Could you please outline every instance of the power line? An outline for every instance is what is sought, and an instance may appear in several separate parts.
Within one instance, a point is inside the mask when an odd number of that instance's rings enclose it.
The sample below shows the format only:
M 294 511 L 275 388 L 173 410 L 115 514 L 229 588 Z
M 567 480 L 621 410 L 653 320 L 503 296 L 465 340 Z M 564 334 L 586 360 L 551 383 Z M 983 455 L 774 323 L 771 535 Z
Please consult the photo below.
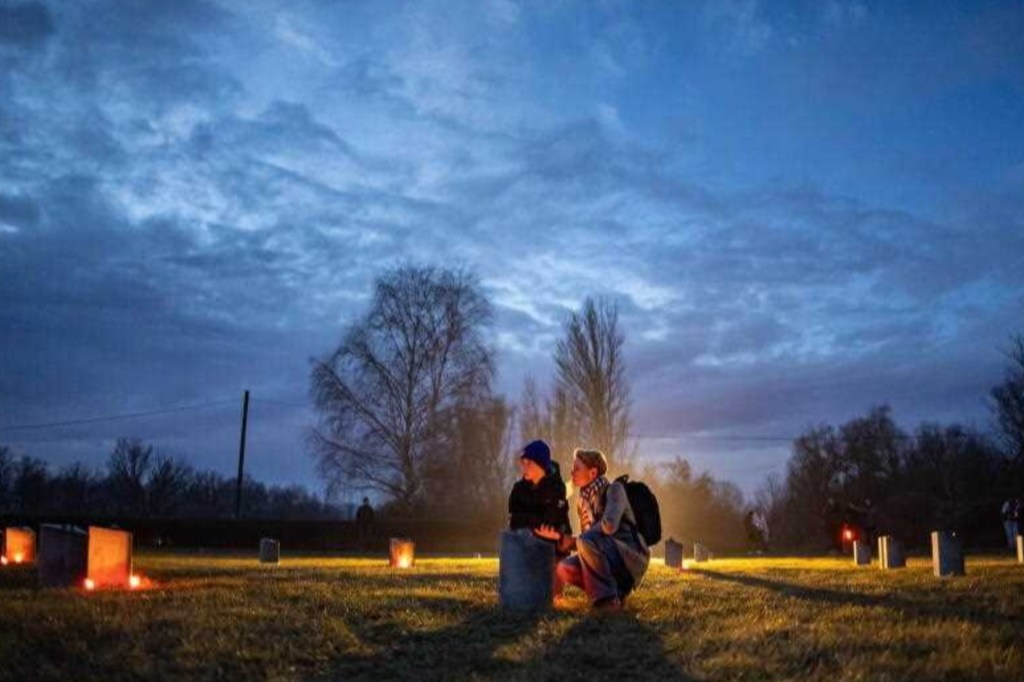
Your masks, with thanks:
M 150 411 L 101 416 L 81 419 L 55 422 L 4 426 L 0 427 L 0 432 L 20 430 L 31 430 L 62 427 L 122 420 L 188 411 L 229 404 L 233 404 L 237 401 L 231 399 L 176 407 Z

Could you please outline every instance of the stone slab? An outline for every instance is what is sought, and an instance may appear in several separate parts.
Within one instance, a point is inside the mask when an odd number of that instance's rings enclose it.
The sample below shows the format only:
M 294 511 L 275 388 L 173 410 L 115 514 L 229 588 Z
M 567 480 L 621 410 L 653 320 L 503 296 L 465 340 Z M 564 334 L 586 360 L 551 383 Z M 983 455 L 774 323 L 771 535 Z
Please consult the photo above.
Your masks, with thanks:
M 705 545 L 699 543 L 694 543 L 694 563 L 703 563 L 710 560 L 710 553 Z
M 504 608 L 522 611 L 533 611 L 551 608 L 553 596 L 553 574 L 555 566 L 555 553 L 553 544 L 539 539 L 528 533 L 506 530 L 501 533 L 499 540 L 499 603 Z
M 259 557 L 260 563 L 269 564 L 279 564 L 280 560 L 280 543 L 278 540 L 269 538 L 262 538 L 260 542 L 260 553 Z
M 73 526 L 61 526 L 45 524 L 40 526 L 39 539 L 39 550 L 37 559 L 39 582 L 44 587 L 66 587 L 82 585 L 87 575 L 88 551 L 88 533 L 83 529 Z
M 1017 557 L 1018 563 L 1024 564 L 1024 536 L 1018 535 L 1016 539 Z
M 665 553 L 665 566 L 672 568 L 681 569 L 683 564 L 683 545 L 670 538 L 665 541 L 664 551 Z
M 959 576 L 965 575 L 965 567 L 962 543 L 953 532 L 935 531 L 931 535 L 932 558 L 934 575 L 938 577 Z
M 891 536 L 881 536 L 878 541 L 879 547 L 879 568 L 883 570 L 890 570 L 904 568 L 906 567 L 905 553 L 901 542 Z
M 853 555 L 856 566 L 867 566 L 871 564 L 872 555 L 870 544 L 858 540 L 853 543 Z

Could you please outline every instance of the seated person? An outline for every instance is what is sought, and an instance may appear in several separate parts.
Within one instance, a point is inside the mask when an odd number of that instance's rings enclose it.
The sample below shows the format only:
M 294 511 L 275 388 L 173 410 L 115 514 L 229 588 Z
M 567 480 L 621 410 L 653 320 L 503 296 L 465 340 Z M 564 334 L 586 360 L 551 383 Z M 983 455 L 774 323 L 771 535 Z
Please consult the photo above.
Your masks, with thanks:
M 551 459 L 550 449 L 543 440 L 535 440 L 524 447 L 520 454 L 522 478 L 514 484 L 508 501 L 509 519 L 509 528 L 513 530 L 523 529 L 529 531 L 544 526 L 551 527 L 564 534 L 571 534 L 565 485 L 560 476 L 558 464 Z

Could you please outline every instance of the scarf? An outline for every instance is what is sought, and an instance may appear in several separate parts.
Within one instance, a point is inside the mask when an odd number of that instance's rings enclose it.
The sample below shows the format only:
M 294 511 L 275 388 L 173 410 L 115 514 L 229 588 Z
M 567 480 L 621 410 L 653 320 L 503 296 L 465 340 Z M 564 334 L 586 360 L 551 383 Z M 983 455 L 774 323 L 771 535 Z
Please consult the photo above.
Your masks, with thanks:
M 577 510 L 580 520 L 581 532 L 586 531 L 603 516 L 604 500 L 603 493 L 610 483 L 606 476 L 601 475 L 579 490 L 579 495 L 577 503 Z

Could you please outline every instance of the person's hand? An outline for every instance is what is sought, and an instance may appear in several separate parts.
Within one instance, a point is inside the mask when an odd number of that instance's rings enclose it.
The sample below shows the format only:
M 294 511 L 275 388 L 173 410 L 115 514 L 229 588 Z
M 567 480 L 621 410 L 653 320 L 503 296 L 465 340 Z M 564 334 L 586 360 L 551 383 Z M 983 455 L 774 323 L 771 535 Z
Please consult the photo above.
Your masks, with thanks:
M 533 533 L 537 536 L 545 539 L 557 541 L 561 539 L 562 534 L 552 526 L 543 524 L 537 528 L 533 529 Z

